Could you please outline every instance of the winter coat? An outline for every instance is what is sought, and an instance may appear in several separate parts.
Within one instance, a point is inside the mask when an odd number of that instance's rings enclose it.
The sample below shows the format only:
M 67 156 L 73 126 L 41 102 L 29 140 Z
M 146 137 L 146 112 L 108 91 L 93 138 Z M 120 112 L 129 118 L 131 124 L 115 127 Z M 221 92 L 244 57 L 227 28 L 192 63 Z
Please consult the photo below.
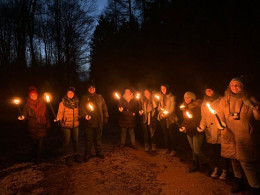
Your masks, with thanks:
M 168 93 L 170 94 L 165 95 L 165 104 L 164 106 L 163 99 L 162 97 L 161 100 L 159 104 L 159 108 L 161 108 L 160 112 L 159 110 L 158 120 L 164 119 L 163 118 L 163 112 L 164 110 L 168 111 L 168 113 L 166 119 L 167 127 L 169 128 L 170 125 L 178 121 L 178 119 L 175 113 L 175 103 L 176 105 L 175 99 L 175 95 L 174 97 L 172 93 Z
M 214 144 L 220 144 L 221 142 L 220 138 L 221 134 L 221 130 L 218 129 L 217 124 L 216 116 L 210 112 L 209 108 L 207 107 L 206 103 L 210 103 L 211 108 L 215 110 L 217 110 L 219 103 L 221 98 L 219 97 L 211 102 L 206 99 L 203 100 L 201 107 L 201 115 L 200 128 L 203 130 L 205 130 L 206 138 L 207 143 Z
M 38 122 L 34 111 L 30 108 L 28 104 L 25 104 L 24 109 L 23 107 L 22 115 L 26 118 L 23 120 L 27 120 L 29 134 L 31 138 L 36 140 L 45 137 L 47 134 L 47 128 L 51 127 L 50 126 L 50 122 L 48 113 L 46 108 L 45 114 L 46 122 L 45 124 L 42 124 Z M 43 104 L 45 104 L 44 101 Z
M 149 124 L 154 130 L 156 127 L 156 120 L 157 114 L 156 116 L 157 112 L 157 106 L 154 100 L 153 99 L 149 101 L 145 98 L 144 97 L 141 101 L 141 106 L 140 110 L 144 111 L 143 112 L 142 117 L 142 121 L 145 125 L 145 123 Z
M 219 106 L 218 114 L 221 120 L 226 123 L 227 127 L 221 131 L 221 154 L 223 157 L 235 159 L 243 161 L 253 161 L 257 159 L 256 145 L 255 134 L 252 124 L 252 119 L 260 120 L 259 115 L 259 110 L 255 112 L 258 112 L 258 116 L 254 113 L 251 107 L 245 104 L 245 98 L 240 96 L 233 95 L 227 90 L 225 97 L 221 99 Z M 240 120 L 234 120 L 234 116 L 230 115 L 235 112 L 240 112 Z
M 135 128 L 136 124 L 136 117 L 132 114 L 136 114 L 138 111 L 138 102 L 136 100 L 132 99 L 128 102 L 123 96 L 119 101 L 118 108 L 123 107 L 123 111 L 121 113 L 120 111 L 119 122 L 119 126 L 122 128 Z
M 183 110 L 183 122 L 181 126 L 184 127 L 185 127 L 185 133 L 190 136 L 192 136 L 204 134 L 203 132 L 199 132 L 198 133 L 197 128 L 200 124 L 201 116 L 201 100 L 196 100 L 187 105 L 187 108 Z M 189 118 L 186 114 L 187 110 L 192 116 L 192 118 Z
M 106 104 L 104 99 L 102 96 L 102 95 L 94 93 L 94 94 L 87 93 L 87 94 L 82 96 L 80 103 L 80 113 L 85 123 L 88 128 L 102 128 L 104 124 L 104 122 L 107 122 L 109 116 Z M 90 103 L 94 105 L 94 110 L 92 111 L 88 108 L 88 104 Z M 85 117 L 86 115 L 90 115 L 91 117 L 91 119 L 90 120 L 86 120 Z
M 79 126 L 79 109 L 78 107 L 74 108 L 69 108 L 65 106 L 63 102 L 60 102 L 58 111 L 57 115 L 57 119 L 61 121 L 60 123 L 61 127 L 66 128 L 75 128 Z

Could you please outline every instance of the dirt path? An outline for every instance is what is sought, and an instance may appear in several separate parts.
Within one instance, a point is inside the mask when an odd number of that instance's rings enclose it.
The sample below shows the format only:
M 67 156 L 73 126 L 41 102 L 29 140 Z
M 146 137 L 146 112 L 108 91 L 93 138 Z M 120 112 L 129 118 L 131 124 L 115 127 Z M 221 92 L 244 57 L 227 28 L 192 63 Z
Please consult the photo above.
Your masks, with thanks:
M 230 186 L 219 180 L 208 178 L 203 174 L 199 172 L 190 174 L 186 172 L 189 165 L 179 162 L 179 158 L 170 158 L 161 154 L 160 150 L 155 154 L 145 153 L 140 146 L 138 151 L 126 147 L 124 150 L 120 151 L 117 144 L 107 143 L 103 144 L 104 149 L 105 159 L 92 158 L 88 163 L 76 164 L 72 167 L 68 167 L 63 164 L 62 157 L 51 162 L 44 162 L 37 166 L 31 163 L 20 163 L 4 169 L 0 171 L 0 194 L 88 194 L 95 195 L 110 194 L 114 195 L 119 194 L 170 194 L 168 195 L 177 194 L 229 194 Z

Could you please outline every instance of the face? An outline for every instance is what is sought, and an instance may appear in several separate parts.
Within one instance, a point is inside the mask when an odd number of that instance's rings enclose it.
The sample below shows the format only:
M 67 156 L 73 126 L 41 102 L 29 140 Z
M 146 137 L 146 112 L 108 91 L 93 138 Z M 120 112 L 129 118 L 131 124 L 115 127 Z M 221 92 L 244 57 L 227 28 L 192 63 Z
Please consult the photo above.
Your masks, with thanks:
M 214 95 L 214 91 L 211 89 L 206 89 L 205 92 L 206 95 L 210 97 L 212 97 Z
M 129 89 L 125 89 L 125 94 L 126 96 L 130 96 L 131 94 L 131 90 Z
M 243 87 L 239 82 L 234 81 L 230 83 L 230 88 L 233 93 L 236 94 L 242 91 Z
M 88 92 L 91 94 L 94 94 L 96 89 L 94 89 L 96 88 L 92 86 L 88 88 Z
M 148 99 L 150 99 L 151 93 L 147 90 L 144 91 L 144 96 Z
M 186 104 L 187 104 L 191 103 L 192 99 L 191 97 L 184 97 L 184 100 Z
M 32 93 L 29 97 L 33 100 L 37 100 L 38 96 L 38 95 L 33 93 L 33 95 Z
M 161 86 L 161 92 L 165 95 L 167 91 L 167 88 L 165 86 Z
M 72 91 L 68 91 L 67 93 L 67 97 L 71 99 L 74 97 L 74 93 Z

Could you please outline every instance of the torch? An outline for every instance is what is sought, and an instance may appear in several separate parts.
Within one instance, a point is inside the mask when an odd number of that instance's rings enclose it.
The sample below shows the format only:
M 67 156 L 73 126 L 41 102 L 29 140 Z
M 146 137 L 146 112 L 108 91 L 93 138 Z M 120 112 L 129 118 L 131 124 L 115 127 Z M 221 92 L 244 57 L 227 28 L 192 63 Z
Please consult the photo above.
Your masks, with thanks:
M 20 115 L 21 117 L 22 115 L 22 113 L 20 107 L 21 99 L 19 98 L 14 98 L 12 102 L 16 105 L 17 105 Z
M 55 119 L 56 119 L 56 115 L 52 106 L 51 101 L 51 95 L 48 93 L 44 93 L 44 96 L 47 103 L 49 103 L 51 110 Z
M 188 112 L 190 111 L 186 111 L 186 115 L 188 118 L 192 118 L 193 116 Z
M 91 112 L 94 111 L 94 107 L 90 102 L 87 106 L 90 110 Z
M 141 96 L 140 92 L 139 94 L 138 92 L 135 97 L 136 97 L 137 100 L 139 100 Z
M 220 119 L 216 111 L 212 109 L 209 103 L 206 103 L 207 106 L 211 113 L 215 115 L 217 119 L 220 126 L 220 127 L 225 128 L 222 124 Z
M 180 104 L 180 109 L 182 110 L 186 107 L 183 103 L 181 106 Z
M 120 96 L 118 92 L 116 92 L 115 91 L 114 96 L 117 100 L 120 100 Z

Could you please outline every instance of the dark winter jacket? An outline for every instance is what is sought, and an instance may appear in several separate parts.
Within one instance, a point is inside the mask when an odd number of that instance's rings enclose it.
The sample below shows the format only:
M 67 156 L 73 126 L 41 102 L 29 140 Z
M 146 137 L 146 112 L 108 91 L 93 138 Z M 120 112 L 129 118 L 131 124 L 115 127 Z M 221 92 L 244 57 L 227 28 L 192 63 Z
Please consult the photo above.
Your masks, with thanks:
M 27 120 L 29 134 L 32 139 L 37 139 L 35 140 L 45 137 L 47 134 L 47 128 L 51 127 L 50 126 L 50 122 L 48 113 L 46 108 L 45 115 L 46 121 L 42 123 L 40 123 L 37 119 L 36 115 L 32 108 L 29 107 L 28 103 L 26 103 L 23 109 L 22 114 L 25 118 L 25 120 Z M 41 100 L 42 102 L 40 103 L 45 104 L 42 100 Z
M 103 97 L 102 96 L 102 95 L 94 93 L 94 94 L 87 93 L 87 94 L 82 97 L 80 103 L 80 114 L 83 119 L 85 123 L 88 128 L 98 128 L 98 127 L 102 128 L 104 124 L 104 122 L 107 122 L 109 117 L 107 107 Z M 87 105 L 91 104 L 94 106 L 94 110 L 92 112 Z M 91 117 L 91 119 L 90 120 L 86 120 L 85 117 L 86 115 L 90 115 Z
M 199 132 L 198 133 L 197 128 L 200 124 L 201 116 L 201 100 L 196 100 L 191 103 L 187 105 L 187 109 L 184 109 L 183 111 L 183 115 L 184 121 L 183 119 L 182 127 L 185 127 L 185 133 L 190 136 L 193 136 L 203 134 L 203 132 Z M 188 111 L 192 116 L 192 118 L 189 118 L 186 113 Z
M 132 114 L 134 113 L 135 115 L 138 111 L 138 102 L 133 99 L 132 98 L 129 102 L 123 97 L 122 97 L 119 102 L 118 107 L 123 107 L 123 111 L 120 113 L 119 120 L 119 126 L 122 128 L 135 128 L 136 124 L 136 117 Z

